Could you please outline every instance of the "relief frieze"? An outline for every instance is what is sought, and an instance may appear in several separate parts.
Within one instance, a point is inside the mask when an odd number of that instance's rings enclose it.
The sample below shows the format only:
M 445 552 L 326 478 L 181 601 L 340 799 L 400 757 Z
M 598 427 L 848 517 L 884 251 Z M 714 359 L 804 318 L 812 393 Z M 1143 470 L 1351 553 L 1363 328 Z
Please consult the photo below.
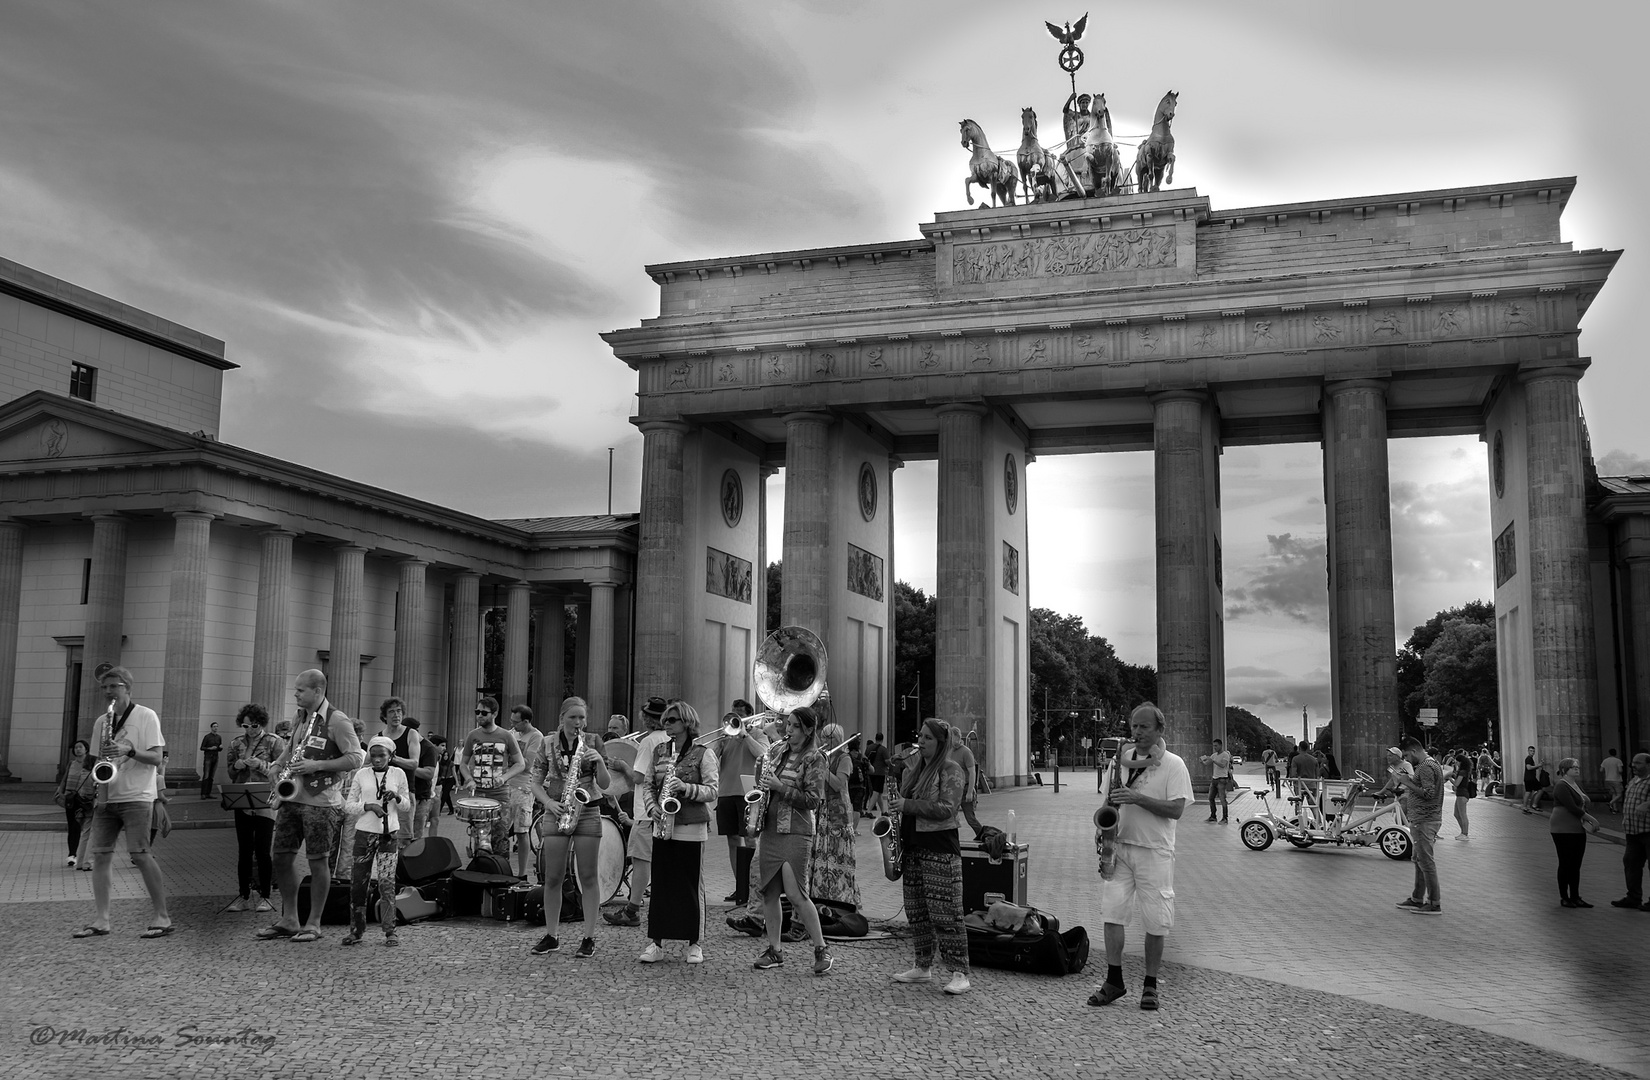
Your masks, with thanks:
M 952 254 L 952 282 L 957 285 L 987 284 L 1037 278 L 1083 276 L 1176 267 L 1177 263 L 1177 239 L 1174 227 L 1147 228 L 1010 241 L 956 245 Z

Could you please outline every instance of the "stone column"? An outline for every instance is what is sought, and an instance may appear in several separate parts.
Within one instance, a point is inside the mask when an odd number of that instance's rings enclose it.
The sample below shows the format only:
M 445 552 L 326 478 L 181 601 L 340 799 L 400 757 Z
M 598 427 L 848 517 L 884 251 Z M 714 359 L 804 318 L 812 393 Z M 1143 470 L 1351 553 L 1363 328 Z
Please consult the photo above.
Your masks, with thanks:
M 396 606 L 396 632 L 394 649 L 391 694 L 401 698 L 407 703 L 407 715 L 421 718 L 421 723 L 428 723 L 424 709 L 426 700 L 422 664 L 425 635 L 425 602 L 427 562 L 414 558 L 401 560 Z M 429 734 L 437 733 L 431 728 L 425 728 Z
M 832 417 L 821 413 L 796 413 L 785 416 L 786 432 L 785 490 L 782 559 L 782 624 L 801 626 L 818 634 L 829 649 L 834 643 L 829 622 L 831 584 L 828 580 L 831 546 L 831 482 L 827 438 Z
M 1357 380 L 1326 384 L 1324 396 L 1326 512 L 1331 535 L 1329 541 L 1332 645 L 1335 660 L 1334 751 L 1344 776 L 1358 769 L 1378 775 L 1386 749 L 1401 733 L 1396 707 L 1396 647 L 1385 384 L 1384 380 Z
M 265 709 L 273 726 L 280 718 L 293 716 L 295 709 L 290 690 L 298 672 L 288 670 L 289 596 L 292 585 L 292 546 L 295 534 L 285 529 L 271 528 L 261 533 L 261 551 L 252 663 L 251 701 Z
M 19 634 L 23 545 L 25 526 L 15 521 L 0 521 L 0 782 L 10 781 L 11 737 Z
M 198 779 L 196 752 L 201 736 L 200 729 L 211 521 L 214 515 L 199 510 L 173 511 L 175 518 L 161 710 L 162 732 L 170 754 L 168 775 L 175 778 Z
M 1211 421 L 1208 395 L 1201 391 L 1175 391 L 1153 395 L 1156 556 L 1156 611 L 1158 662 L 1158 705 L 1167 717 L 1167 748 L 1194 763 L 1198 754 L 1205 754 L 1214 734 L 1214 707 L 1212 678 L 1215 555 L 1212 543 L 1213 477 L 1211 473 L 1208 425 Z M 1194 779 L 1206 784 L 1193 767 Z
M 527 704 L 529 673 L 530 608 L 531 590 L 527 581 L 517 581 L 510 584 L 507 589 L 505 643 L 503 660 L 501 708 L 507 718 L 509 709 L 518 704 Z
M 87 610 L 85 621 L 79 724 L 79 738 L 89 738 L 92 723 L 105 710 L 107 703 L 93 672 L 99 663 L 121 664 L 126 574 L 127 520 L 114 512 L 91 515 L 94 524 Z
M 449 661 L 447 719 L 449 739 L 462 739 L 474 724 L 473 711 L 477 698 L 475 677 L 480 651 L 478 631 L 480 574 L 466 570 L 455 577 L 452 624 L 452 645 Z
M 936 710 L 939 717 L 967 731 L 978 726 L 984 745 L 992 743 L 987 707 L 987 567 L 993 562 L 987 549 L 988 521 L 983 473 L 983 404 L 955 403 L 939 406 L 936 610 Z M 790 573 L 786 564 L 785 603 L 789 609 Z M 789 529 L 789 489 L 787 485 L 787 533 Z
M 611 582 L 590 582 L 591 600 L 589 607 L 587 702 L 590 728 L 600 731 L 605 727 L 606 719 L 612 712 L 612 672 L 614 653 L 614 608 L 616 584 Z
M 1594 627 L 1586 521 L 1585 480 L 1582 461 L 1583 437 L 1578 396 L 1580 368 L 1541 368 L 1519 373 L 1525 392 L 1529 514 L 1527 545 L 1530 573 L 1535 729 L 1538 752 L 1553 762 L 1565 756 L 1578 757 L 1584 777 L 1596 777 L 1601 758 Z
M 684 549 L 683 448 L 687 424 L 671 421 L 645 421 L 638 426 L 644 437 L 640 523 L 637 558 L 636 699 L 644 702 L 650 695 L 673 696 L 682 693 L 685 643 L 683 625 L 685 575 L 693 563 Z
M 328 699 L 335 708 L 340 708 L 354 719 L 362 708 L 360 664 L 363 637 L 364 565 L 365 547 L 347 544 L 337 549 L 331 615 L 328 680 Z
M 565 598 L 559 593 L 550 593 L 545 596 L 537 617 L 537 655 L 534 678 L 536 702 L 535 708 L 546 730 L 554 723 L 562 699 L 566 694 L 565 637 Z

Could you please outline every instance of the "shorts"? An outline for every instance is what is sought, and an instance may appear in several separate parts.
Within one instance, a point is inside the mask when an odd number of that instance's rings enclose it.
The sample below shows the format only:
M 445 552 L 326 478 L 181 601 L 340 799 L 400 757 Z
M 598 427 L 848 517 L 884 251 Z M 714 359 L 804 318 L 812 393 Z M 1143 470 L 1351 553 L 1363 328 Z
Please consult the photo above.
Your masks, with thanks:
M 1118 845 L 1116 871 L 1111 880 L 1103 882 L 1101 892 L 1101 919 L 1103 923 L 1125 924 L 1133 908 L 1138 908 L 1145 933 L 1152 936 L 1165 936 L 1174 925 L 1174 855 L 1126 843 Z
M 148 800 L 107 803 L 97 806 L 92 813 L 91 822 L 90 853 L 94 855 L 113 853 L 116 838 L 123 829 L 126 834 L 128 851 L 133 855 L 149 852 L 153 802 Z
M 627 853 L 633 860 L 652 861 L 653 847 L 653 839 L 651 823 L 645 820 L 638 820 L 631 830 L 627 843 Z
M 511 825 L 511 831 L 521 833 L 528 831 L 532 825 L 533 811 L 536 800 L 530 789 L 513 787 L 507 789 L 500 800 L 505 809 L 504 815 Z
M 723 795 L 717 799 L 715 811 L 716 830 L 719 835 L 726 836 L 743 837 L 747 805 L 743 796 Z
M 310 860 L 329 858 L 337 843 L 344 816 L 343 808 L 282 801 L 278 806 L 271 849 L 273 855 L 294 854 L 302 847 Z
M 569 835 L 555 832 L 555 821 L 548 813 L 540 819 L 539 830 L 541 839 L 546 841 L 569 836 L 577 837 L 582 836 L 600 838 L 603 834 L 601 823 L 602 816 L 599 804 L 593 803 L 582 808 L 575 820 L 573 832 Z

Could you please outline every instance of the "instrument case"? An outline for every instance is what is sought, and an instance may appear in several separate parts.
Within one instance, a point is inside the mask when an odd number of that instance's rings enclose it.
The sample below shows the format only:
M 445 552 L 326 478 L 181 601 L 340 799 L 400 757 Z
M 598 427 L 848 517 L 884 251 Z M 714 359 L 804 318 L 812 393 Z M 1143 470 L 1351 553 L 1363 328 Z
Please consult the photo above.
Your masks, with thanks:
M 494 891 L 493 918 L 506 922 L 524 922 L 530 925 L 541 926 L 545 924 L 543 887 L 518 884 L 508 889 Z
M 397 866 L 397 884 L 418 886 L 448 876 L 463 865 L 457 849 L 452 840 L 445 837 L 436 836 L 414 840 L 401 852 Z
M 493 894 L 498 891 L 506 890 L 518 883 L 513 875 L 487 873 L 460 869 L 451 875 L 451 886 L 452 914 L 459 917 L 492 917 L 495 907 Z

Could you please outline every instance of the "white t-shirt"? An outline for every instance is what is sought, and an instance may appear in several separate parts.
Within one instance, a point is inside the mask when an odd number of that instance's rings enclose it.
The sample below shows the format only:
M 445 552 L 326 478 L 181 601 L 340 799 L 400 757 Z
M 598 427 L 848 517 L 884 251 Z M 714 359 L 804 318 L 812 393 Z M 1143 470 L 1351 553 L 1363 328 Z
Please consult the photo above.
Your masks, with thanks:
M 1158 851 L 1173 856 L 1175 849 L 1177 820 L 1170 818 L 1160 817 L 1139 806 L 1125 805 L 1120 807 L 1118 841 Z M 1195 801 L 1191 780 L 1184 760 L 1176 754 L 1165 752 L 1162 763 L 1139 772 L 1128 786 L 1139 794 L 1162 801 L 1186 800 L 1188 805 Z
M 376 814 L 368 815 L 363 812 L 366 802 L 378 802 L 378 783 L 381 774 L 387 781 L 386 790 L 400 795 L 400 802 L 390 799 L 387 817 L 389 831 L 393 834 L 399 829 L 399 810 L 413 808 L 406 782 L 406 775 L 399 767 L 391 766 L 379 775 L 370 765 L 357 771 L 354 775 L 349 794 L 344 805 L 346 816 L 359 831 L 374 832 L 382 831 L 383 825 Z
M 643 785 L 651 782 L 651 773 L 656 749 L 670 738 L 664 730 L 658 730 L 645 735 L 638 741 L 634 767 L 639 778 L 637 784 L 638 793 L 634 803 L 634 811 L 636 815 L 642 815 L 642 803 L 639 789 Z
M 158 796 L 157 767 L 121 755 L 121 750 L 113 760 L 117 770 L 115 778 L 107 784 L 104 798 L 108 802 L 154 801 Z M 117 743 L 130 746 L 141 752 L 165 745 L 158 716 L 152 709 L 134 703 L 124 723 L 112 737 Z M 93 727 L 92 746 L 94 753 L 101 749 L 105 731 L 112 730 L 120 716 L 106 712 Z
M 1224 751 L 1209 755 L 1205 758 L 1210 765 L 1212 778 L 1218 779 L 1231 777 L 1231 753 Z
M 1624 762 L 1620 759 L 1613 756 L 1603 759 L 1601 766 L 1604 780 L 1608 783 L 1618 783 L 1622 782 Z

